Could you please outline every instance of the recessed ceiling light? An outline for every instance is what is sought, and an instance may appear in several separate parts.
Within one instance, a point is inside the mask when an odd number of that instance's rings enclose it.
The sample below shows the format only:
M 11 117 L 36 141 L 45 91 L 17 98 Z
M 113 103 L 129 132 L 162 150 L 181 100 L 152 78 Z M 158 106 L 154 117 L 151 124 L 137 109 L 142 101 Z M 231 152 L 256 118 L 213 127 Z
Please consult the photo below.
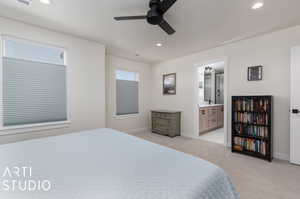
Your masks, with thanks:
M 257 1 L 259 2 L 254 3 L 252 7 L 252 9 L 256 10 L 257 9 L 262 8 L 264 4 L 262 1 Z
M 44 4 L 49 5 L 51 4 L 51 1 L 49 0 L 40 0 L 40 2 Z
M 157 43 L 156 46 L 158 47 L 162 47 L 162 43 Z

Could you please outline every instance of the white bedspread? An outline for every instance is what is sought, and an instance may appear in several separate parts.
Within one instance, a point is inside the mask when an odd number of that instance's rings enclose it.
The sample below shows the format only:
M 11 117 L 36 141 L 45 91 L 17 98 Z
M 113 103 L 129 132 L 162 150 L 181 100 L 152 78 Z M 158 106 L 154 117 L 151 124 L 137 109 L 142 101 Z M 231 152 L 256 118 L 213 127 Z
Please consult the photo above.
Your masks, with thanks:
M 98 129 L 96 130 L 18 143 L 0 146 L 0 199 L 7 199 L 235 199 L 239 198 L 229 178 L 223 170 L 208 162 L 192 156 L 134 137 L 125 134 L 111 129 Z M 22 191 L 18 189 L 6 191 L 7 187 L 3 182 L 8 183 L 10 190 L 12 179 L 23 182 L 31 180 L 35 182 L 48 180 L 51 184 L 51 190 Z M 25 171 L 20 173 L 25 175 L 18 177 L 14 174 L 8 175 L 7 169 L 11 170 L 15 167 L 31 167 L 31 173 Z

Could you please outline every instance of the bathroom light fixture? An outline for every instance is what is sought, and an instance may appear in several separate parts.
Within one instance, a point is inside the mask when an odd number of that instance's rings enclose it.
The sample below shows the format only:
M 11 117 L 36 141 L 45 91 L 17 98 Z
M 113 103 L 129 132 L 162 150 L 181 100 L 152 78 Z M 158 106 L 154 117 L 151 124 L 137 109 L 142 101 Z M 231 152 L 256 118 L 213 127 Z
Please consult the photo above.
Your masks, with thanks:
M 156 46 L 158 47 L 162 47 L 162 43 L 157 43 Z
M 208 66 L 206 67 L 205 68 L 205 73 L 211 73 L 213 70 L 213 68 L 209 66 Z

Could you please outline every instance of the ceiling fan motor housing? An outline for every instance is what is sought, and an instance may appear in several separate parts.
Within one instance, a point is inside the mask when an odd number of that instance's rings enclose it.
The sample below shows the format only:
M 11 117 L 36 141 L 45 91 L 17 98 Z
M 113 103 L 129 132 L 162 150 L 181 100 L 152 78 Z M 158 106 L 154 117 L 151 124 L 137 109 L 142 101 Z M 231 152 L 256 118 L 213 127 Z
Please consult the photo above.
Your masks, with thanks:
M 164 31 L 169 35 L 171 35 L 175 33 L 176 32 L 168 22 L 164 19 L 164 15 L 173 5 L 177 0 L 150 0 L 150 1 L 149 5 L 150 9 L 147 13 L 147 15 L 129 16 L 118 17 L 114 17 L 115 21 L 134 20 L 144 20 L 146 19 L 149 24 L 153 25 L 157 25 Z
M 151 25 L 156 25 L 160 24 L 163 19 L 163 15 L 161 11 L 160 13 L 160 5 L 161 1 L 159 0 L 151 0 L 149 4 L 149 5 L 151 9 L 148 11 L 147 15 L 147 19 L 148 23 L 153 24 Z
M 149 5 L 150 9 L 151 8 L 156 5 L 157 6 L 158 6 L 162 3 L 161 2 L 160 0 L 150 0 Z
M 151 9 L 147 14 L 147 19 L 148 23 L 153 24 L 151 25 L 156 25 L 160 24 L 163 19 L 163 17 L 159 12 L 158 13 L 156 9 Z

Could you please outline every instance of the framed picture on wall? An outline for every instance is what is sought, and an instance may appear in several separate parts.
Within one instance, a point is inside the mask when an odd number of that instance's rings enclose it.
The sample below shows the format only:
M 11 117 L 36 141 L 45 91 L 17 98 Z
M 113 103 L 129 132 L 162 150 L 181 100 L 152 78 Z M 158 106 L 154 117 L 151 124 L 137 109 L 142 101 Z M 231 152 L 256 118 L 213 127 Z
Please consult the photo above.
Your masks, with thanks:
M 173 74 L 169 74 L 163 75 L 163 95 L 176 95 L 176 73 L 171 73 Z
M 248 81 L 258 81 L 263 79 L 263 66 L 250 66 L 252 67 L 248 67 Z

